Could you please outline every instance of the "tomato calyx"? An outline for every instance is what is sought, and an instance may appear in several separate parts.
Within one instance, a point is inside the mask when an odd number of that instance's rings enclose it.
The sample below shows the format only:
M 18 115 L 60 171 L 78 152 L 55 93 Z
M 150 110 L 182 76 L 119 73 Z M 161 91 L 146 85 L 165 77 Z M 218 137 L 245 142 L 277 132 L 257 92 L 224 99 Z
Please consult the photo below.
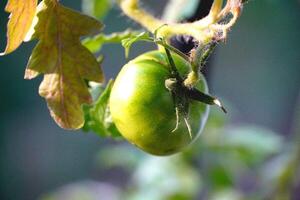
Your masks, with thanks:
M 188 118 L 189 111 L 189 107 L 190 101 L 188 96 L 183 88 L 182 81 L 181 83 L 175 78 L 170 78 L 165 80 L 165 86 L 170 92 L 172 96 L 174 104 L 176 115 L 176 125 L 173 131 L 172 132 L 176 131 L 180 122 L 180 119 L 183 118 L 189 133 L 191 140 L 192 138 L 192 133 Z
M 194 87 L 187 87 L 184 83 L 184 79 L 180 75 L 176 67 L 170 52 L 166 47 L 165 50 L 168 60 L 169 64 L 169 68 L 171 76 L 165 80 L 165 86 L 170 92 L 172 96 L 176 113 L 176 126 L 172 132 L 176 131 L 180 122 L 180 119 L 183 118 L 188 130 L 191 140 L 192 136 L 191 127 L 188 119 L 189 113 L 189 107 L 191 100 L 195 100 L 209 105 L 216 105 L 221 108 L 224 113 L 228 113 L 220 101 L 216 98 L 202 92 Z
M 175 63 L 170 52 L 166 47 L 165 50 L 169 64 L 169 68 L 171 75 L 171 77 L 165 81 L 165 85 L 168 90 L 172 92 L 175 96 L 179 96 L 176 98 L 182 99 L 186 102 L 185 98 L 190 99 L 196 100 L 209 105 L 216 105 L 220 108 L 221 108 L 224 113 L 227 113 L 227 111 L 222 104 L 217 98 L 204 93 L 194 87 L 189 87 L 185 86 L 184 81 L 184 79 L 182 78 L 177 70 Z M 208 55 L 204 55 L 205 58 Z M 180 102 L 183 103 L 184 105 L 184 102 Z
M 195 88 L 189 88 L 184 85 L 182 81 L 181 82 L 175 78 L 169 78 L 165 80 L 165 86 L 170 92 L 172 96 L 174 104 L 176 115 L 176 125 L 173 131 L 172 132 L 176 131 L 180 122 L 180 120 L 182 117 L 187 127 L 189 134 L 192 140 L 192 134 L 191 129 L 188 118 L 189 114 L 189 105 L 192 99 L 193 100 L 199 101 L 201 102 L 210 105 L 216 105 L 221 108 L 224 113 L 228 113 L 224 107 L 218 99 L 202 92 Z

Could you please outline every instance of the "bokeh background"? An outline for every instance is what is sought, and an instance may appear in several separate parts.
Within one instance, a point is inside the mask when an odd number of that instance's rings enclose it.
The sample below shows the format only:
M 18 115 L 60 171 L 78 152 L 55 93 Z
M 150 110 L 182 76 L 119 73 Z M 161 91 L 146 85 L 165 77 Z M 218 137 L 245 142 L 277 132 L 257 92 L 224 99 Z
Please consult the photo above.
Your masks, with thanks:
M 23 44 L 17 51 L 0 59 L 0 199 L 7 200 L 29 200 L 38 199 L 68 184 L 78 183 L 70 186 L 68 190 L 74 190 L 78 187 L 86 193 L 97 194 L 99 199 L 117 199 L 132 178 L 132 173 L 137 173 L 137 160 L 145 154 L 125 144 L 126 151 L 129 161 L 124 161 L 131 170 L 125 170 L 122 164 L 112 164 L 110 169 L 106 164 L 113 161 L 103 157 L 104 152 L 108 156 L 118 154 L 115 148 L 124 142 L 99 137 L 91 133 L 65 131 L 58 127 L 50 117 L 46 104 L 38 94 L 38 87 L 42 77 L 29 81 L 23 79 L 26 63 L 35 42 Z M 262 127 L 278 136 L 285 142 L 292 142 L 294 135 L 293 131 L 297 123 L 295 118 L 297 106 L 299 104 L 300 80 L 300 2 L 296 0 L 283 1 L 277 0 L 254 0 L 246 5 L 241 17 L 229 36 L 228 40 L 219 46 L 210 61 L 209 85 L 211 89 L 211 93 L 220 97 L 230 109 L 225 120 L 228 126 L 232 127 L 244 125 Z M 107 77 L 114 77 L 125 62 L 124 51 L 120 45 L 114 44 L 105 46 L 102 52 L 106 58 L 103 65 Z M 129 27 L 139 27 L 123 15 L 118 8 L 113 8 L 104 21 L 106 25 L 105 33 L 124 30 Z M 3 51 L 5 47 L 5 36 L 8 14 L 4 12 L 6 1 L 0 1 L 0 46 Z M 158 0 L 144 1 L 144 6 L 158 17 L 165 1 Z M 154 47 L 144 44 L 136 44 L 132 50 L 132 57 Z M 63 4 L 77 10 L 81 10 L 81 0 L 61 0 Z M 251 189 L 256 182 L 242 182 L 232 184 L 239 188 Z M 187 179 L 193 180 L 194 173 L 201 174 L 201 167 L 194 167 Z M 207 129 L 199 139 L 213 132 Z M 205 193 L 197 194 L 195 198 L 199 199 L 204 198 Z M 121 162 L 120 156 L 112 157 Z M 299 139 L 293 142 L 300 144 Z M 186 178 L 181 177 L 183 184 Z M 148 166 L 156 166 L 148 162 Z M 183 167 L 182 171 L 190 171 Z M 156 176 L 164 177 L 163 173 Z M 261 137 L 262 143 L 265 138 Z

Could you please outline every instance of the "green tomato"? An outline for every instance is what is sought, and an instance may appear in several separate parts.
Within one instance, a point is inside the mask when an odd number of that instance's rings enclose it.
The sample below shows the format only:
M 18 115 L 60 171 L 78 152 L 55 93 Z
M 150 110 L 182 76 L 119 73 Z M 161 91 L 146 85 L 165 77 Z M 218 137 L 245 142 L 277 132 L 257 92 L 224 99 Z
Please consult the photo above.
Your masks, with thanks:
M 190 100 L 188 115 L 188 119 L 191 129 L 192 138 L 190 135 L 186 124 L 181 120 L 176 130 L 174 130 L 177 123 L 174 101 L 170 92 L 165 86 L 165 80 L 171 77 L 169 69 L 167 57 L 165 53 L 158 51 L 153 51 L 141 55 L 131 61 L 124 66 L 117 77 L 111 92 L 110 101 L 110 108 L 112 117 L 118 129 L 125 139 L 139 148 L 151 154 L 158 155 L 170 155 L 181 151 L 187 146 L 194 141 L 201 132 L 206 122 L 210 108 L 205 104 L 198 101 Z M 186 77 L 191 68 L 190 64 L 181 57 L 176 54 L 172 54 L 176 66 L 181 76 Z M 205 93 L 208 92 L 207 84 L 204 77 L 202 76 L 196 88 Z

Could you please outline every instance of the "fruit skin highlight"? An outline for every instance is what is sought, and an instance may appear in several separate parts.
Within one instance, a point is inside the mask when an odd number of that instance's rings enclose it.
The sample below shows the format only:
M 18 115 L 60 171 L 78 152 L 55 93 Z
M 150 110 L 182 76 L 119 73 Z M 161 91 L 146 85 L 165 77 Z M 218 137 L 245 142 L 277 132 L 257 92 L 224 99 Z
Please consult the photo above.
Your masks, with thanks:
M 160 51 L 152 51 L 143 54 L 132 60 L 123 67 L 116 79 L 110 95 L 110 109 L 113 120 L 123 137 L 136 146 L 146 152 L 156 155 L 170 155 L 181 151 L 195 140 L 200 134 L 206 122 L 210 108 L 205 104 L 198 101 L 190 100 L 189 108 L 188 119 L 192 132 L 192 139 L 190 136 L 186 125 L 181 118 L 177 129 L 174 131 L 176 124 L 176 115 L 174 103 L 171 93 L 165 86 L 165 80 L 171 76 L 167 57 L 165 53 Z M 186 77 L 191 68 L 190 64 L 181 57 L 176 54 L 172 54 L 176 67 L 182 78 Z M 207 84 L 205 79 L 201 74 L 201 78 L 195 87 L 204 93 L 208 92 Z

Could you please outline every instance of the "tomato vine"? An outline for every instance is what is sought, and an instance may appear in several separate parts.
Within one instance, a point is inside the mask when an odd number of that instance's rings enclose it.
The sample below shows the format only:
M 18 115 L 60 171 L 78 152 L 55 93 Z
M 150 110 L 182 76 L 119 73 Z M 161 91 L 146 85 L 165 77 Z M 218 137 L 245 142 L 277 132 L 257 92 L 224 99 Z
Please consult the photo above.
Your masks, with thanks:
M 12 53 L 24 42 L 36 39 L 38 42 L 29 59 L 25 74 L 25 79 L 32 79 L 41 74 L 45 75 L 38 92 L 47 102 L 51 115 L 59 126 L 66 129 L 76 130 L 81 128 L 85 131 L 92 131 L 103 137 L 111 137 L 118 138 L 131 133 L 121 133 L 114 120 L 111 113 L 110 97 L 114 84 L 112 79 L 104 86 L 104 76 L 101 66 L 103 57 L 95 58 L 105 44 L 112 43 L 122 44 L 125 48 L 125 53 L 127 57 L 132 44 L 138 41 L 157 43 L 159 51 L 147 53 L 129 62 L 127 66 L 133 64 L 135 69 L 138 62 L 146 65 L 153 61 L 152 66 L 162 74 L 167 74 L 163 83 L 164 94 L 172 97 L 168 104 L 172 104 L 167 113 L 168 121 L 175 122 L 170 125 L 165 122 L 160 128 L 168 126 L 167 134 L 154 139 L 156 144 L 128 139 L 133 143 L 148 152 L 159 155 L 165 155 L 180 151 L 187 144 L 191 143 L 201 131 L 206 121 L 208 110 L 203 104 L 198 105 L 201 109 L 196 117 L 192 117 L 189 107 L 195 99 L 206 104 L 219 106 L 226 112 L 219 100 L 207 94 L 206 82 L 201 72 L 208 58 L 219 43 L 227 39 L 228 33 L 240 16 L 243 6 L 249 0 L 226 0 L 225 5 L 223 0 L 214 0 L 209 13 L 206 17 L 196 21 L 187 23 L 181 23 L 178 14 L 185 0 L 178 0 L 176 6 L 174 1 L 170 1 L 167 9 L 169 13 L 163 15 L 166 19 L 158 19 L 141 7 L 139 0 L 118 0 L 117 3 L 125 15 L 141 25 L 147 30 L 134 30 L 128 29 L 108 35 L 102 32 L 103 25 L 98 19 L 102 18 L 109 12 L 109 8 L 113 6 L 109 0 L 103 0 L 99 10 L 93 10 L 93 5 L 89 8 L 97 19 L 75 11 L 62 5 L 63 1 L 55 0 L 8 0 L 5 10 L 11 14 L 7 24 L 7 44 L 2 56 Z M 298 144 L 286 168 L 279 174 L 275 197 L 282 193 L 286 196 L 290 194 L 288 190 L 294 179 L 293 174 L 299 165 L 300 152 Z M 178 35 L 192 36 L 195 41 L 195 46 L 188 56 L 171 45 L 170 38 Z M 164 112 L 158 116 L 149 114 L 149 121 L 156 117 L 166 116 Z M 163 67 L 171 67 L 170 73 L 159 71 Z M 181 73 L 177 71 L 178 66 L 182 68 L 188 69 L 187 73 Z M 186 126 L 179 122 L 183 118 Z M 165 107 L 158 105 L 165 112 Z M 152 136 L 154 131 L 147 131 Z M 295 133 L 300 131 L 297 126 Z M 189 137 L 185 135 L 188 129 Z M 179 141 L 177 137 L 183 137 Z
M 164 55 L 168 61 L 172 76 L 168 78 L 163 86 L 173 94 L 177 116 L 177 128 L 179 123 L 179 116 L 183 116 L 191 137 L 190 126 L 188 122 L 189 114 L 188 105 L 191 100 L 196 100 L 206 104 L 219 106 L 226 112 L 219 100 L 196 89 L 197 84 L 202 81 L 201 71 L 210 55 L 218 43 L 225 40 L 228 32 L 240 16 L 244 1 L 240 0 L 227 0 L 223 7 L 223 0 L 214 0 L 209 13 L 206 17 L 193 22 L 183 23 L 177 22 L 179 18 L 169 15 L 169 19 L 173 19 L 176 21 L 167 21 L 155 17 L 140 6 L 139 0 L 118 0 L 117 4 L 124 14 L 144 27 L 147 31 L 132 30 L 128 29 L 123 32 L 113 33 L 109 35 L 101 33 L 103 25 L 99 20 L 65 7 L 57 0 L 28 0 L 20 1 L 8 0 L 6 11 L 11 13 L 11 17 L 8 22 L 7 43 L 6 49 L 2 55 L 10 53 L 16 49 L 22 42 L 37 39 L 38 43 L 33 50 L 26 68 L 25 79 L 31 79 L 43 73 L 44 77 L 39 89 L 39 93 L 47 102 L 52 117 L 60 127 L 67 129 L 80 129 L 91 130 L 105 136 L 121 136 L 111 119 L 108 100 L 113 82 L 109 82 L 108 87 L 97 99 L 93 99 L 91 94 L 96 84 L 97 89 L 103 87 L 104 75 L 101 67 L 103 58 L 96 59 L 95 54 L 99 52 L 105 43 L 121 43 L 125 48 L 125 54 L 128 56 L 131 45 L 138 41 L 152 42 L 158 45 L 160 52 L 165 51 Z M 195 47 L 188 56 L 171 45 L 170 38 L 177 35 L 185 35 L 193 37 L 195 41 Z M 172 54 L 176 54 L 188 63 L 189 69 L 188 73 L 179 76 L 176 70 L 178 66 L 174 63 Z M 95 15 L 101 17 L 106 14 L 111 6 L 111 2 L 105 1 L 102 8 Z M 184 94 L 180 101 L 176 101 L 179 93 Z M 87 38 L 81 40 L 82 36 Z

